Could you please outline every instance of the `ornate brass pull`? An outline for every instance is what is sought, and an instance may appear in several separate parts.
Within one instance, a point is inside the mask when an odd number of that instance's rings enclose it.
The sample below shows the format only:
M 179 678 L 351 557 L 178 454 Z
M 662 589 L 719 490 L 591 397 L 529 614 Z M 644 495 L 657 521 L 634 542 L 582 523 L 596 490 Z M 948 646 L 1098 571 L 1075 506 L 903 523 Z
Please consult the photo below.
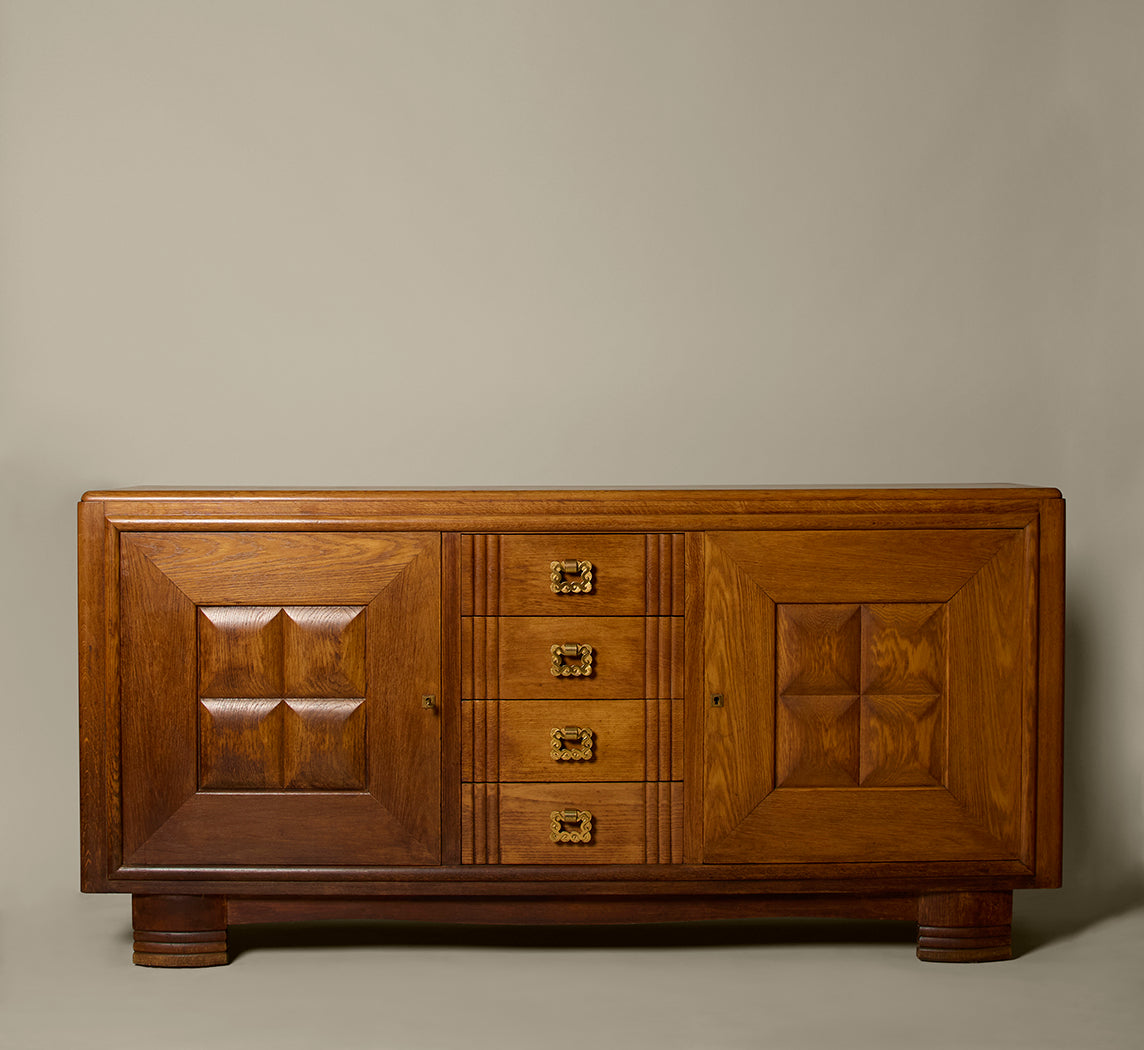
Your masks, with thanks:
M 593 568 L 591 562 L 581 560 L 570 559 L 551 562 L 550 590 L 559 594 L 576 594 L 592 592 Z
M 551 729 L 551 757 L 558 761 L 587 761 L 593 758 L 594 734 L 590 728 L 570 727 Z
M 593 673 L 593 648 L 587 644 L 559 644 L 551 646 L 552 662 L 550 670 L 553 677 L 587 677 Z M 565 662 L 579 657 L 579 663 Z
M 592 814 L 588 811 L 571 808 L 560 811 L 552 811 L 551 816 L 551 824 L 550 837 L 553 843 L 587 843 L 591 841 L 592 821 Z M 566 830 L 565 825 L 577 826 L 573 829 Z

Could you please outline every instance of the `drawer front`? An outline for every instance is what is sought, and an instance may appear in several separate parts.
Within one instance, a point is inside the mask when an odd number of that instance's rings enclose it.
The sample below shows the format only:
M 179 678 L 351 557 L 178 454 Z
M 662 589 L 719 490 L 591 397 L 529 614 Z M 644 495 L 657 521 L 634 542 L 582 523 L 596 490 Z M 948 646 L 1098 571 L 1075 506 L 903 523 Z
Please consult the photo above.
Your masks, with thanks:
M 462 622 L 462 698 L 467 699 L 583 699 L 679 698 L 683 690 L 683 617 L 551 617 L 463 617 Z M 577 655 L 561 655 L 555 676 L 553 646 L 577 646 Z M 589 646 L 591 663 L 587 665 L 578 647 Z
M 635 617 L 521 617 L 501 619 L 499 635 L 500 693 L 502 699 L 580 698 L 637 698 L 645 696 L 646 628 L 644 619 Z M 551 648 L 555 646 L 579 647 L 577 653 L 554 656 Z
M 647 612 L 647 538 L 643 535 L 610 535 L 558 534 L 554 535 L 507 535 L 499 537 L 499 610 L 500 615 L 591 616 L 639 616 Z M 553 562 L 560 563 L 560 569 L 553 569 Z
M 610 700 L 676 698 L 683 696 L 683 617 L 464 617 L 461 621 L 461 698 L 468 700 Z M 573 674 L 577 665 L 583 665 L 582 655 L 561 655 L 561 674 L 553 675 L 553 645 L 590 646 L 590 673 Z
M 661 698 L 644 700 L 559 701 L 528 700 L 469 700 L 461 704 L 461 780 L 466 783 L 488 783 L 521 781 L 565 783 L 596 781 L 680 781 L 683 774 L 683 701 Z M 582 735 L 585 730 L 592 745 L 590 755 Z M 565 729 L 582 731 L 568 734 L 572 739 L 563 739 Z M 562 739 L 552 740 L 554 728 Z M 552 757 L 554 742 L 559 755 Z
M 501 864 L 640 864 L 646 861 L 645 830 L 645 784 L 501 784 L 499 796 L 499 843 Z M 570 820 L 557 819 L 559 841 L 553 841 L 553 814 L 569 814 Z
M 499 713 L 499 772 L 502 780 L 513 781 L 574 783 L 596 781 L 644 781 L 646 768 L 645 703 L 642 699 L 611 701 L 547 701 L 502 703 Z

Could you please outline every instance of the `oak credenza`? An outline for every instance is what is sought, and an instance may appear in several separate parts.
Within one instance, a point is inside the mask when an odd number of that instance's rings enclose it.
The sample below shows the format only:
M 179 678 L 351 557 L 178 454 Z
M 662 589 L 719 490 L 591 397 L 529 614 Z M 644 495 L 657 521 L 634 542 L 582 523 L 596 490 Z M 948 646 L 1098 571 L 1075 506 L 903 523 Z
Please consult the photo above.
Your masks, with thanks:
M 433 491 L 90 491 L 79 504 L 82 889 L 133 894 L 136 963 L 160 967 L 225 963 L 228 925 L 297 919 L 387 919 L 536 924 L 625 923 L 782 915 L 916 919 L 920 959 L 957 961 L 1008 958 L 1013 888 L 1060 885 L 1064 504 L 1057 489 L 989 486 L 960 488 Z

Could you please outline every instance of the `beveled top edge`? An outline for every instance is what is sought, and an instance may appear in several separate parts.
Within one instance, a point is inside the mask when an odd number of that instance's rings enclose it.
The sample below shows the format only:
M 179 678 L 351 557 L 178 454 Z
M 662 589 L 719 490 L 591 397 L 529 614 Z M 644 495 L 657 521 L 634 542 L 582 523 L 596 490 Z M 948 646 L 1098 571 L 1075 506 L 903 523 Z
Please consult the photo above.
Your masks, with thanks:
M 683 500 L 699 493 L 706 499 L 758 500 L 779 499 L 854 500 L 858 499 L 907 500 L 975 497 L 990 499 L 1061 499 L 1060 489 L 999 482 L 910 485 L 853 486 L 845 485 L 802 486 L 672 486 L 653 488 L 617 486 L 601 488 L 575 487 L 560 488 L 536 487 L 416 488 L 274 488 L 137 487 L 87 491 L 80 502 L 96 502 L 161 500 L 225 502 L 229 500 L 294 501 L 307 499 L 370 500 L 429 500 L 434 499 L 501 500 L 512 497 L 527 501 L 572 499 L 585 502 L 600 500 Z

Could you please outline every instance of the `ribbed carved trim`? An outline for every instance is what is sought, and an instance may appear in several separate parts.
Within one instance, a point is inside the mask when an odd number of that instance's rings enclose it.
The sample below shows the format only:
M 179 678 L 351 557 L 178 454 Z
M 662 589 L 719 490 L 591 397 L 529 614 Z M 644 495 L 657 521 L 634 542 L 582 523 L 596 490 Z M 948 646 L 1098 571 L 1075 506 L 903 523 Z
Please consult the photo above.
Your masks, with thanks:
M 646 615 L 651 616 L 682 616 L 684 609 L 684 560 L 684 534 L 647 534 L 646 539 Z
M 462 864 L 483 864 L 499 862 L 499 801 L 500 785 L 495 783 L 462 784 Z
M 499 699 L 500 692 L 499 673 L 499 620 L 494 617 L 464 617 L 462 621 L 462 699 Z
M 683 785 L 679 782 L 660 782 L 645 784 L 645 822 L 646 862 L 659 864 L 668 863 L 683 863 Z
M 493 534 L 466 535 L 462 535 L 462 565 L 461 582 L 463 615 L 482 616 L 496 615 L 499 608 L 500 554 L 500 536 Z
M 684 621 L 682 617 L 648 617 L 645 621 L 645 697 L 658 699 L 681 698 L 683 694 Z

